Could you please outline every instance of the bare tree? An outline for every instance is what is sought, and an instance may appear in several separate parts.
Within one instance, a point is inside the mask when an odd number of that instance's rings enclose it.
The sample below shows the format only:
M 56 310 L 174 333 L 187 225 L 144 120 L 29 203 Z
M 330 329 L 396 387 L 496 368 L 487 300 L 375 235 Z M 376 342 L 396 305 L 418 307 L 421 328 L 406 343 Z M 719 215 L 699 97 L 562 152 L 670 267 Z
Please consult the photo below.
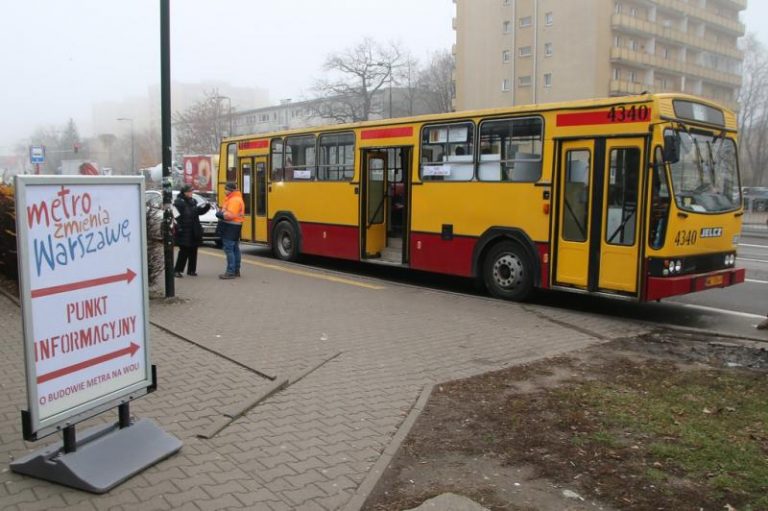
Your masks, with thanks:
M 227 130 L 228 111 L 217 89 L 204 92 L 205 98 L 182 112 L 176 112 L 173 116 L 173 122 L 176 133 L 176 149 L 182 154 L 210 154 L 216 152 L 220 142 Z
M 313 105 L 313 114 L 337 122 L 354 122 L 368 120 L 373 113 L 381 113 L 380 109 L 374 108 L 372 99 L 377 92 L 389 82 L 391 74 L 401 63 L 403 53 L 399 46 L 395 44 L 384 46 L 366 37 L 360 44 L 328 57 L 324 65 L 324 70 L 332 75 L 330 78 L 318 80 L 314 87 L 317 99 L 322 99 Z
M 740 155 L 745 177 L 744 181 L 756 186 L 768 185 L 768 171 L 765 170 L 768 165 L 768 54 L 765 47 L 756 38 L 753 34 L 749 34 L 745 39 L 742 85 L 739 96 L 740 107 L 739 116 L 739 124 L 741 132 Z
M 454 58 L 450 51 L 445 50 L 434 53 L 427 67 L 420 72 L 418 80 L 420 89 L 423 93 L 426 102 L 431 111 L 438 112 L 449 112 L 453 110 L 454 85 L 453 80 Z

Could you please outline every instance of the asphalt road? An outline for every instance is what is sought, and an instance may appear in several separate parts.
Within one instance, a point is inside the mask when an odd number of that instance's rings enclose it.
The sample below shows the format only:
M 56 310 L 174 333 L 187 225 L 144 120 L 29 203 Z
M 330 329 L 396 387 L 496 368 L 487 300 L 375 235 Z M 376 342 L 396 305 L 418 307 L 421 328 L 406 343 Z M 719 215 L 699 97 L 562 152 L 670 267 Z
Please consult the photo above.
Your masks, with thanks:
M 746 267 L 746 283 L 723 289 L 715 289 L 656 302 L 642 304 L 615 299 L 560 292 L 538 292 L 531 300 L 532 304 L 603 314 L 607 316 L 642 320 L 670 326 L 693 328 L 768 341 L 768 331 L 758 331 L 755 327 L 768 313 L 768 236 L 753 236 L 743 235 L 739 245 L 737 267 Z M 475 295 L 480 295 L 469 280 L 382 266 L 347 262 L 314 257 L 304 257 L 300 263 L 330 270 L 379 278 L 409 285 L 421 286 L 443 291 Z M 263 257 L 271 257 L 268 249 L 244 245 L 243 253 Z

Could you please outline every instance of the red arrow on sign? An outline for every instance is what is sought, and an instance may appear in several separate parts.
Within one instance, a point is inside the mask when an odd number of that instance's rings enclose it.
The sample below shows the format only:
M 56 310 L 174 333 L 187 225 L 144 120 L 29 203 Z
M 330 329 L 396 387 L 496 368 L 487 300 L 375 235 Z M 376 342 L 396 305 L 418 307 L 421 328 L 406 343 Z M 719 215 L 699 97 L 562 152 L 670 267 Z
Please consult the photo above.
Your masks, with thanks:
M 132 342 L 129 346 L 88 360 L 41 375 L 37 377 L 37 383 L 41 384 L 59 377 L 76 372 L 81 370 L 128 354 L 132 357 L 139 350 L 140 346 Z
M 42 297 L 65 292 L 108 284 L 125 280 L 127 284 L 132 281 L 137 274 L 130 269 L 126 269 L 127 272 L 109 276 L 93 279 L 34 290 L 31 293 L 32 298 Z

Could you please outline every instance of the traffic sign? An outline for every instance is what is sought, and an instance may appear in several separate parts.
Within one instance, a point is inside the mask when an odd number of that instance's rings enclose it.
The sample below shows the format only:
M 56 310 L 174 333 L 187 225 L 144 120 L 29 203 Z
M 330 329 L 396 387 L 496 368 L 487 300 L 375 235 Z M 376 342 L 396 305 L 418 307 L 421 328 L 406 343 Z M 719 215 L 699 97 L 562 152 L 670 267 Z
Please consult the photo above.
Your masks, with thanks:
M 148 304 L 144 210 L 144 180 L 140 177 L 16 176 L 16 210 L 27 382 L 29 424 L 25 436 L 40 437 L 147 393 L 153 382 L 148 340 Z
M 41 164 L 45 163 L 45 146 L 41 145 L 33 145 L 29 147 L 30 155 L 30 164 Z

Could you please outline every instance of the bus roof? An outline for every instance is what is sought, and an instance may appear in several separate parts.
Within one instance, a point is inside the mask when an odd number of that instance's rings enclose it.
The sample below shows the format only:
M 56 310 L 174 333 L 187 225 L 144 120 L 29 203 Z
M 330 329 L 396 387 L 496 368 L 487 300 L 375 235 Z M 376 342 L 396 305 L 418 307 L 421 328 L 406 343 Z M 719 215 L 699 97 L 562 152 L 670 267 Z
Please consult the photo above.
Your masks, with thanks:
M 379 119 L 350 123 L 314 125 L 295 129 L 253 133 L 231 137 L 224 138 L 222 142 L 234 142 L 259 138 L 265 138 L 317 131 L 340 131 L 385 125 L 408 124 L 451 120 L 456 118 L 490 116 L 531 112 L 535 113 L 562 110 L 578 110 L 604 107 L 621 104 L 646 103 L 650 101 L 662 101 L 669 100 L 670 108 L 672 99 L 682 99 L 710 106 L 723 111 L 726 119 L 726 130 L 736 130 L 735 115 L 732 111 L 713 101 L 692 95 L 680 93 L 647 93 L 649 94 L 611 97 L 607 98 L 574 100 L 562 102 L 523 105 L 485 109 L 458 111 L 434 114 L 426 114 L 417 116 Z

